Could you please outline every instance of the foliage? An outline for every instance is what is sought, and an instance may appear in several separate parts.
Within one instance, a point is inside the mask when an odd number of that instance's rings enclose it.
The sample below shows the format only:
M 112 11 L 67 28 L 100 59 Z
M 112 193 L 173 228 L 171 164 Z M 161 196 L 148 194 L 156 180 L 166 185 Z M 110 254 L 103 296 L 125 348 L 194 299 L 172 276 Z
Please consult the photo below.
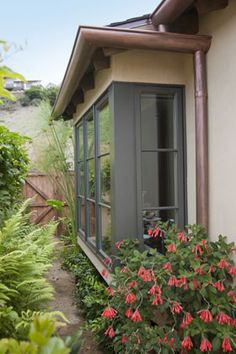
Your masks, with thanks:
M 15 100 L 15 98 L 9 91 L 4 88 L 4 80 L 5 78 L 9 78 L 18 79 L 22 81 L 25 81 L 25 78 L 20 74 L 13 71 L 13 70 L 6 66 L 0 66 L 0 97 L 3 98 L 10 100 Z M 9 49 L 10 48 L 8 45 L 6 41 L 0 40 L 0 64 L 4 59 L 5 54 Z M 1 99 L 0 101 L 0 105 L 2 103 Z
M 219 236 L 218 242 L 210 242 L 202 228 L 196 225 L 190 226 L 180 232 L 176 231 L 176 226 L 161 222 L 154 230 L 149 230 L 149 235 L 155 238 L 160 237 L 165 238 L 166 248 L 166 255 L 160 255 L 155 249 L 141 253 L 133 244 L 127 241 L 118 242 L 117 246 L 120 250 L 120 256 L 121 266 L 115 269 L 114 281 L 109 292 L 111 296 L 109 304 L 104 310 L 101 317 L 95 321 L 94 327 L 110 341 L 116 353 L 160 353 L 164 354 L 178 352 L 184 353 L 219 352 L 232 352 L 236 350 L 235 336 L 236 314 L 236 293 L 233 289 L 233 278 L 236 274 L 236 270 L 231 259 L 233 244 L 227 244 L 225 237 Z
M 46 226 L 41 228 L 35 226 L 28 223 L 29 215 L 25 211 L 30 201 L 26 201 L 18 212 L 5 222 L 0 232 L 0 277 L 1 281 L 0 286 L 0 337 L 19 336 L 22 334 L 17 332 L 17 325 L 23 321 L 23 312 L 30 310 L 33 311 L 44 309 L 48 301 L 52 299 L 52 288 L 44 277 L 45 274 L 51 264 L 53 244 L 53 235 L 57 225 L 54 223 L 50 223 Z M 19 330 L 23 327 L 19 326 Z
M 19 198 L 21 194 L 22 186 L 28 170 L 28 165 L 29 161 L 26 150 L 25 144 L 29 139 L 20 135 L 17 133 L 9 131 L 6 127 L 0 125 L 0 200 L 1 204 L 0 215 L 0 226 L 2 222 L 7 210 L 9 210 Z
M 4 339 L 0 340 L 0 353 L 3 354 L 50 354 L 65 354 L 69 353 L 74 354 L 78 353 L 80 348 L 81 342 L 81 332 L 77 334 L 76 338 L 67 337 L 64 343 L 61 338 L 55 336 L 55 329 L 56 331 L 55 321 L 48 315 L 41 315 L 35 317 L 33 321 L 29 332 L 28 341 L 18 341 L 14 339 Z
M 70 124 L 61 120 L 57 121 L 51 122 L 51 109 L 48 103 L 44 103 L 41 107 L 41 115 L 40 119 L 44 120 L 45 124 L 43 133 L 46 140 L 42 146 L 37 147 L 38 155 L 36 167 L 41 171 L 49 175 L 53 184 L 57 187 L 63 197 L 64 197 L 69 209 L 69 218 L 74 221 L 75 219 L 75 212 L 74 177 L 70 170 L 73 168 L 73 145 L 72 128 Z M 74 222 L 72 224 L 72 233 L 74 237 L 74 241 L 76 244 L 76 232 Z
M 42 101 L 46 101 L 50 104 L 51 108 L 54 105 L 58 91 L 58 87 L 56 86 L 51 86 L 47 88 L 45 88 L 41 86 L 37 86 L 35 85 L 30 88 L 24 92 L 24 95 L 20 98 L 20 102 L 22 106 L 27 106 L 31 105 L 38 106 Z
M 76 300 L 79 306 L 82 310 L 87 320 L 92 320 L 100 315 L 102 308 L 107 304 L 108 300 L 108 295 L 106 291 L 106 286 L 104 281 L 96 269 L 92 264 L 85 254 L 77 247 L 72 244 L 67 243 L 62 255 L 64 259 L 63 265 L 66 269 L 71 271 L 74 275 L 76 280 L 76 287 L 75 292 Z

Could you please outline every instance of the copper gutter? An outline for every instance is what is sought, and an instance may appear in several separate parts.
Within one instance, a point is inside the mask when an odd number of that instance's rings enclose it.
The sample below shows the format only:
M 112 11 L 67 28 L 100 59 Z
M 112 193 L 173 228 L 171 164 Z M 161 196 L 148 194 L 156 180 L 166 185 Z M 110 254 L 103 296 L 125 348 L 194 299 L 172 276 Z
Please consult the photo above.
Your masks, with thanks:
M 152 22 L 155 26 L 162 25 L 167 25 L 173 22 L 182 15 L 182 13 L 190 7 L 194 2 L 194 0 L 163 0 L 158 6 L 151 15 L 150 17 Z
M 211 43 L 211 36 L 206 36 L 190 35 L 161 32 L 151 31 L 145 31 L 115 28 L 85 27 L 80 27 L 69 63 L 62 83 L 61 88 L 52 112 L 54 118 L 56 118 L 63 114 L 70 101 L 89 65 L 92 57 L 96 49 L 100 47 L 107 47 L 129 49 L 136 49 L 168 51 L 176 52 L 193 53 L 200 49 L 203 52 L 207 52 Z

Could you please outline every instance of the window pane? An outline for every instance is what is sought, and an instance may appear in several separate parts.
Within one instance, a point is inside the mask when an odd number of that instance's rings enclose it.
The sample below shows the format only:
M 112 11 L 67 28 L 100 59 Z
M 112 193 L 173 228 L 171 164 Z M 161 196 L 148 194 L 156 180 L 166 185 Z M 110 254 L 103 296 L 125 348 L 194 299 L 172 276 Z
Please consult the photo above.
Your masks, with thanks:
M 108 208 L 101 207 L 100 210 L 101 216 L 101 223 L 102 241 L 102 249 L 107 255 L 111 254 L 111 210 Z
M 94 123 L 93 116 L 91 116 L 87 121 L 87 143 L 88 145 L 87 150 L 87 158 L 94 157 Z
M 79 160 L 82 161 L 83 161 L 84 157 L 84 151 L 83 136 L 83 127 L 81 124 L 78 129 L 79 131 L 79 135 L 78 133 L 79 137 Z
M 96 236 L 95 219 L 95 204 L 87 201 L 88 220 L 88 234 L 87 236 L 89 241 L 93 243 L 96 247 Z
M 141 97 L 141 119 L 142 141 L 142 149 L 146 149 L 169 148 L 176 148 L 175 137 L 175 129 L 174 104 L 174 100 L 173 96 L 169 95 L 143 94 Z
M 79 222 L 79 229 L 82 230 L 85 234 L 85 205 L 84 201 L 86 201 L 82 198 L 79 198 L 78 203 Z
M 84 163 L 82 162 L 80 162 L 79 167 L 79 195 L 84 195 L 85 193 L 85 182 L 84 167 Z
M 100 158 L 100 190 L 101 192 L 100 201 L 107 204 L 110 204 L 111 187 L 110 178 L 110 155 L 108 155 Z
M 89 183 L 89 189 L 88 194 L 89 192 L 89 197 L 93 199 L 95 198 L 95 164 L 94 159 L 88 161 L 88 167 Z
M 105 103 L 102 107 L 99 112 L 98 118 L 99 130 L 99 150 L 100 154 L 107 153 L 111 152 L 110 151 L 110 114 L 109 107 L 108 103 Z
M 142 152 L 142 194 L 143 208 L 165 206 L 175 206 L 177 200 L 175 195 L 176 187 L 176 163 L 177 153 L 173 152 Z

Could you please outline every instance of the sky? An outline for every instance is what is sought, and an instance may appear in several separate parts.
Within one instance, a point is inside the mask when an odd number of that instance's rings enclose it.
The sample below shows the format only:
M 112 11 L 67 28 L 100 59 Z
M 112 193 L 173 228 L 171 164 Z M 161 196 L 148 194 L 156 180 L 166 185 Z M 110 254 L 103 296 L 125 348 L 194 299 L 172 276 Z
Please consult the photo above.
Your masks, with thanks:
M 118 0 L 114 1 L 110 0 L 14 0 L 8 1 L 4 0 L 1 4 L 0 39 L 5 40 L 11 45 L 11 49 L 6 55 L 3 64 L 24 75 L 27 80 L 41 80 L 45 86 L 49 83 L 60 84 L 63 78 L 72 49 L 76 34 L 79 25 L 87 25 L 102 26 L 114 22 L 126 20 L 128 18 L 139 16 L 150 13 L 156 8 L 160 0 Z

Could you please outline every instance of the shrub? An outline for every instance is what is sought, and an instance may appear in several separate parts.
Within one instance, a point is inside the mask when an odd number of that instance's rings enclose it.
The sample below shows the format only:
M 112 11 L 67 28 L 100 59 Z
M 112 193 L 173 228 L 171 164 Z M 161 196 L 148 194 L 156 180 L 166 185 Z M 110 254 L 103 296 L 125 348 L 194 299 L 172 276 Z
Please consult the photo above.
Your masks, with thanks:
M 29 202 L 26 202 L 15 215 L 5 222 L 0 232 L 0 277 L 1 281 L 0 286 L 0 338 L 11 336 L 21 335 L 17 331 L 17 326 L 22 320 L 22 313 L 29 310 L 34 311 L 45 309 L 47 302 L 52 299 L 52 288 L 44 277 L 46 272 L 51 264 L 53 245 L 53 237 L 56 227 L 56 223 L 51 223 L 42 228 L 31 225 L 28 222 L 29 215 L 24 213 Z
M 16 201 L 18 201 L 21 194 L 21 191 L 24 180 L 28 171 L 28 165 L 29 161 L 26 150 L 25 144 L 29 139 L 20 135 L 17 133 L 9 131 L 6 127 L 0 125 L 0 201 L 1 205 L 0 212 L 0 226 L 5 216 L 7 211 L 13 206 Z
M 45 353 L 56 354 L 78 353 L 81 345 L 81 332 L 74 338 L 68 337 L 65 342 L 60 338 L 55 336 L 55 332 L 56 328 L 55 323 L 55 319 L 48 315 L 42 315 L 40 316 L 36 316 L 33 321 L 28 336 L 29 340 L 20 342 L 14 339 L 4 339 L 0 340 L 0 354 L 18 354 L 22 353 L 33 354 L 41 354 Z
M 31 101 L 29 97 L 24 95 L 19 98 L 20 104 L 24 107 L 29 106 L 31 103 Z
M 37 99 L 41 101 L 46 99 L 46 97 L 45 92 L 43 87 L 39 86 L 32 86 L 31 88 L 25 91 L 24 95 L 30 99 L 30 101 Z
M 153 230 L 149 230 L 149 234 L 154 237 L 165 237 L 166 249 L 166 255 L 160 255 L 155 249 L 141 253 L 132 242 L 124 241 L 117 244 L 120 251 L 121 267 L 115 269 L 114 283 L 109 291 L 110 295 L 110 303 L 104 310 L 101 317 L 95 321 L 94 328 L 105 336 L 111 343 L 116 353 L 160 353 L 164 354 L 176 352 L 187 353 L 216 352 L 224 353 L 236 350 L 235 336 L 236 316 L 235 307 L 236 293 L 233 287 L 233 278 L 236 274 L 236 270 L 231 259 L 234 244 L 227 244 L 225 237 L 219 236 L 218 242 L 210 242 L 202 228 L 196 225 L 188 226 L 185 230 L 178 232 L 175 226 L 162 223 Z

